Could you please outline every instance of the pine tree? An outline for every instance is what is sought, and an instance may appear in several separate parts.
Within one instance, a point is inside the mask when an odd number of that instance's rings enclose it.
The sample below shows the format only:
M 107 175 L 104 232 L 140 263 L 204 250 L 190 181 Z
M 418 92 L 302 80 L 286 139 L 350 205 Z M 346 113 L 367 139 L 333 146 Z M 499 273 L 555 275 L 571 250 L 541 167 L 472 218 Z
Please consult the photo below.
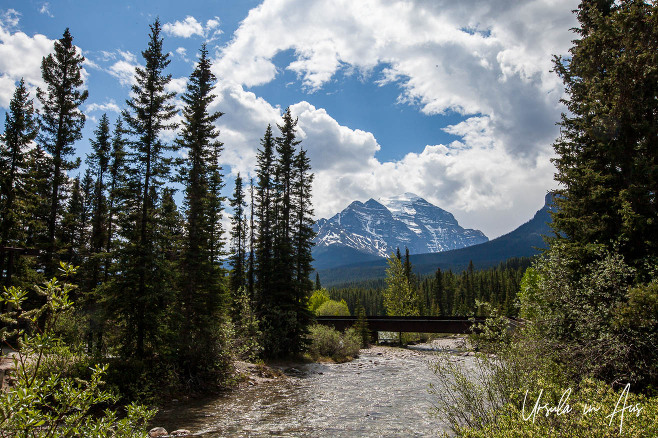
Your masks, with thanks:
M 61 188 L 67 181 L 66 172 L 79 167 L 79 160 L 69 159 L 74 153 L 73 143 L 82 138 L 81 131 L 85 122 L 85 114 L 78 108 L 88 97 L 88 90 L 83 90 L 82 65 L 85 59 L 77 50 L 73 43 L 73 39 L 67 27 L 62 38 L 54 43 L 54 53 L 43 58 L 41 66 L 42 78 L 46 85 L 46 90 L 37 89 L 37 96 L 43 106 L 40 110 L 40 131 L 39 140 L 52 159 L 52 180 L 46 254 L 45 261 L 46 272 L 52 274 L 55 270 L 53 259 L 56 249 L 57 222 L 62 195 Z
M 38 145 L 26 153 L 28 174 L 26 176 L 25 190 L 26 198 L 25 210 L 26 212 L 24 223 L 25 235 L 25 247 L 43 248 L 47 245 L 47 239 L 48 221 L 50 209 L 50 199 L 52 178 L 51 171 L 51 163 L 50 158 L 41 146 L 37 144 Z
M 257 205 L 256 277 L 257 283 L 255 293 L 257 308 L 262 320 L 264 354 L 268 356 L 278 356 L 299 352 L 303 348 L 306 330 L 311 318 L 306 302 L 313 285 L 309 278 L 311 271 L 311 246 L 312 232 L 310 220 L 312 213 L 310 199 L 310 186 L 312 179 L 310 164 L 305 152 L 301 149 L 296 154 L 296 147 L 301 143 L 296 137 L 296 122 L 288 109 L 283 116 L 283 123 L 278 126 L 280 135 L 273 140 L 271 126 L 267 128 L 258 153 L 256 201 Z
M 310 162 L 304 149 L 301 147 L 294 160 L 293 203 L 294 214 L 293 239 L 293 249 L 295 260 L 295 287 L 296 295 L 293 299 L 297 306 L 297 315 L 298 331 L 295 336 L 301 346 L 311 320 L 312 316 L 308 310 L 307 301 L 313 290 L 313 283 L 310 278 L 313 271 L 312 260 L 312 250 L 314 234 L 313 227 L 313 215 L 311 191 L 311 186 L 313 179 Z
M 255 298 L 257 306 L 257 312 L 261 314 L 271 305 L 269 291 L 272 283 L 273 269 L 273 247 L 274 205 L 274 165 L 275 161 L 274 150 L 274 141 L 271 126 L 268 125 L 259 150 L 257 154 L 257 166 L 256 170 L 257 178 L 256 194 L 257 212 L 256 260 L 255 269 L 255 274 L 257 285 L 255 292 Z
M 247 223 L 245 209 L 246 205 L 242 179 L 239 172 L 236 177 L 235 186 L 235 190 L 229 204 L 233 210 L 233 214 L 231 218 L 231 240 L 230 257 L 229 262 L 232 269 L 229 275 L 230 281 L 230 290 L 235 298 L 237 291 L 245 286 L 246 274 L 245 264 L 246 258 Z
M 179 147 L 186 149 L 188 158 L 181 170 L 181 178 L 185 186 L 184 198 L 186 226 L 181 267 L 180 305 L 182 317 L 181 325 L 178 331 L 179 361 L 184 370 L 193 375 L 210 370 L 216 365 L 219 356 L 218 345 L 219 326 L 225 313 L 225 286 L 222 281 L 223 273 L 219 261 L 221 250 L 221 217 L 223 199 L 220 194 L 222 179 L 219 157 L 223 145 L 218 139 L 219 133 L 213 123 L 221 116 L 222 112 L 210 112 L 209 107 L 214 97 L 212 93 L 216 79 L 210 70 L 211 65 L 204 45 L 201 49 L 201 56 L 187 84 L 187 91 L 182 97 L 185 106 L 183 110 L 184 119 L 181 134 L 177 141 Z
M 33 103 L 25 86 L 23 79 L 21 79 L 9 104 L 9 110 L 5 116 L 5 128 L 3 133 L 0 137 L 0 248 L 0 281 L 6 286 L 10 286 L 13 267 L 9 265 L 11 255 L 5 252 L 4 247 L 24 245 L 27 236 L 22 232 L 19 219 L 26 218 L 28 213 L 25 209 L 27 200 L 26 186 L 27 172 L 27 148 L 37 136 L 38 130 L 37 122 L 34 116 Z
M 111 269 L 112 261 L 112 255 L 115 232 L 114 226 L 120 210 L 121 191 L 125 181 L 125 171 L 126 141 L 124 138 L 124 131 L 121 118 L 117 118 L 111 142 L 112 149 L 110 153 L 109 176 L 108 189 L 106 239 L 104 248 L 106 254 L 104 274 L 104 281 L 108 280 Z
M 388 267 L 386 270 L 386 282 L 387 286 L 384 292 L 384 304 L 388 315 L 395 316 L 411 316 L 419 314 L 418 301 L 418 297 L 416 292 L 411 286 L 406 275 L 405 269 L 401 261 L 397 257 L 392 255 L 388 259 Z
M 84 245 L 86 216 L 85 207 L 84 193 L 79 176 L 73 179 L 71 193 L 61 223 L 59 239 L 62 246 L 62 257 L 66 262 L 78 267 L 82 262 L 82 255 L 79 249 Z
M 100 277 L 100 267 L 101 259 L 99 255 L 103 250 L 107 241 L 107 219 L 108 213 L 106 191 L 106 176 L 110 163 L 112 143 L 111 139 L 109 118 L 104 113 L 100 119 L 98 126 L 94 133 L 96 138 L 91 140 L 92 153 L 88 155 L 86 160 L 88 167 L 94 174 L 95 181 L 92 199 L 91 215 L 92 221 L 90 240 L 90 259 L 87 268 L 89 279 L 89 290 L 95 288 L 98 284 Z
M 250 300 L 254 301 L 255 275 L 255 233 L 254 210 L 255 206 L 254 193 L 254 183 L 253 178 L 250 178 L 250 209 L 249 232 L 249 250 L 247 272 L 247 293 Z
M 164 91 L 172 76 L 165 75 L 164 70 L 169 63 L 168 54 L 163 52 L 160 23 L 157 19 L 150 29 L 148 48 L 142 53 L 146 66 L 135 69 L 135 83 L 132 87 L 132 97 L 126 101 L 128 108 L 123 114 L 132 138 L 129 144 L 132 150 L 128 158 L 127 181 L 123 191 L 124 222 L 122 230 L 125 240 L 121 281 L 117 284 L 121 301 L 120 310 L 127 320 L 124 352 L 139 357 L 145 357 L 147 347 L 157 348 L 157 328 L 152 321 L 159 319 L 164 309 L 160 294 L 163 289 L 164 278 L 154 244 L 159 239 L 155 218 L 155 209 L 158 203 L 160 185 L 168 180 L 171 161 L 165 154 L 175 148 L 162 141 L 161 134 L 165 131 L 174 129 L 176 125 L 171 120 L 176 112 L 172 99 L 176 93 Z
M 555 70 L 564 82 L 568 97 L 564 101 L 569 112 L 562 115 L 560 137 L 553 145 L 558 157 L 553 161 L 557 169 L 556 180 L 561 184 L 554 201 L 558 208 L 553 214 L 553 227 L 557 233 L 555 240 L 565 246 L 575 261 L 574 267 L 583 267 L 596 256 L 597 247 L 617 248 L 627 262 L 639 269 L 639 273 L 647 272 L 646 263 L 655 264 L 658 247 L 658 200 L 655 195 L 658 181 L 658 71 L 655 67 L 658 63 L 658 6 L 655 2 L 633 1 L 588 1 L 582 2 L 577 11 L 580 27 L 575 30 L 577 36 L 568 58 L 555 57 Z

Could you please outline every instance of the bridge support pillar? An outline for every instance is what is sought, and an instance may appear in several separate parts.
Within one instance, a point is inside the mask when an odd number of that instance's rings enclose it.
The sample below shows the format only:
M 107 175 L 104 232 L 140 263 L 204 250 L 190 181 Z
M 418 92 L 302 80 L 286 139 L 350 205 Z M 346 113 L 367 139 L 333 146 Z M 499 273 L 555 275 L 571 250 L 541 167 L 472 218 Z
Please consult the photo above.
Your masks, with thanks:
M 371 331 L 370 334 L 370 338 L 373 343 L 376 344 L 378 343 L 378 331 Z

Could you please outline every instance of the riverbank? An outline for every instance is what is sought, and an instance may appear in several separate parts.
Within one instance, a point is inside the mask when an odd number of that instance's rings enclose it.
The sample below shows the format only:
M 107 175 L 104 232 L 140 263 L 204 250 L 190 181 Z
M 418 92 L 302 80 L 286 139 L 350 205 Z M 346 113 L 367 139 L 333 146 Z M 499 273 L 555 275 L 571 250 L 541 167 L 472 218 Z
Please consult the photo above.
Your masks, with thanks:
M 434 376 L 429 365 L 432 361 L 436 350 L 447 351 L 466 364 L 471 358 L 458 356 L 467 352 L 464 340 L 455 336 L 405 348 L 376 346 L 361 350 L 358 358 L 348 363 L 272 363 L 265 366 L 250 364 L 237 367 L 249 375 L 238 388 L 218 396 L 173 403 L 160 411 L 152 423 L 170 430 L 185 428 L 200 437 L 209 438 L 229 436 L 294 436 L 341 437 L 364 436 L 435 436 L 447 430 L 447 425 L 432 415 L 434 402 L 428 390 Z

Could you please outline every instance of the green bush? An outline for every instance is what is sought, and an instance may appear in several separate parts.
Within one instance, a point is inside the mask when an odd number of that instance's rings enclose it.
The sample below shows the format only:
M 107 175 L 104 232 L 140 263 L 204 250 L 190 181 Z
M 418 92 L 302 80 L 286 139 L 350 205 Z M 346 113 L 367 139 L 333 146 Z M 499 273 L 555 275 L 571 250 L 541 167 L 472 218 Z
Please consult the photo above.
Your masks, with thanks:
M 519 297 L 522 314 L 531 318 L 538 340 L 559 353 L 558 361 L 571 378 L 576 380 L 588 376 L 611 383 L 620 381 L 629 382 L 639 390 L 648 390 L 656 385 L 658 374 L 656 367 L 658 352 L 656 345 L 658 333 L 658 286 L 656 282 L 645 284 L 635 284 L 635 269 L 625 263 L 623 257 L 614 251 L 596 250 L 597 258 L 584 266 L 574 261 L 565 247 L 556 244 L 539 259 L 532 270 L 528 270 L 522 282 L 522 292 Z
M 309 354 L 315 359 L 325 357 L 339 362 L 349 360 L 358 356 L 361 345 L 361 339 L 359 334 L 353 329 L 348 329 L 345 333 L 341 333 L 333 328 L 317 324 L 310 327 L 309 341 Z
M 310 297 L 308 301 L 308 306 L 309 310 L 315 313 L 316 311 L 321 305 L 330 300 L 329 294 L 326 289 L 320 289 L 314 291 Z
M 52 279 L 44 287 L 35 289 L 47 301 L 42 307 L 23 312 L 22 307 L 27 298 L 27 292 L 14 287 L 5 290 L 0 299 L 0 306 L 6 306 L 10 310 L 2 314 L 2 320 L 5 325 L 0 331 L 0 337 L 3 343 L 11 339 L 18 339 L 12 374 L 12 383 L 7 390 L 0 392 L 0 437 L 92 436 L 97 437 L 144 437 L 146 424 L 155 412 L 142 406 L 130 405 L 121 420 L 117 413 L 107 410 L 94 416 L 101 408 L 117 401 L 117 395 L 103 389 L 103 378 L 107 370 L 107 365 L 95 365 L 89 370 L 87 379 L 66 377 L 70 374 L 79 375 L 74 369 L 80 365 L 79 360 L 55 334 L 54 329 L 58 324 L 58 318 L 73 306 L 68 297 L 74 286 Z M 76 271 L 67 265 L 61 265 L 65 276 L 71 275 Z
M 333 300 L 328 300 L 320 305 L 315 311 L 317 316 L 350 316 L 349 308 L 344 300 L 341 300 L 340 302 Z
M 585 379 L 569 393 L 569 388 L 545 382 L 528 391 L 526 404 L 508 403 L 500 411 L 495 422 L 490 422 L 481 428 L 458 427 L 456 431 L 461 437 L 478 438 L 506 438 L 585 437 L 597 438 L 618 437 L 658 437 L 658 397 L 651 398 L 631 393 L 626 394 L 623 389 L 614 391 L 604 382 L 591 379 Z M 537 415 L 533 415 L 533 409 L 541 392 L 540 405 L 548 404 L 549 408 L 560 405 L 560 399 L 567 400 L 563 403 L 559 414 L 555 412 L 546 415 L 546 409 L 538 409 Z M 518 398 L 524 399 L 526 391 L 517 393 Z M 586 413 L 588 407 L 594 409 Z M 625 405 L 628 409 L 622 414 Z

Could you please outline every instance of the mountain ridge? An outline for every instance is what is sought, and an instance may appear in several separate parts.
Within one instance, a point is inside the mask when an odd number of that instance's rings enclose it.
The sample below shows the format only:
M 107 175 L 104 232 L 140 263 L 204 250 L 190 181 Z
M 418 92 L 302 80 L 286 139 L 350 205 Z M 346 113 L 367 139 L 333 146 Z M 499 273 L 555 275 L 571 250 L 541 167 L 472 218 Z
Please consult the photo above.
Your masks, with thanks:
M 410 260 L 414 268 L 414 272 L 422 276 L 433 273 L 437 268 L 458 270 L 465 269 L 471 260 L 478 269 L 494 266 L 511 258 L 520 257 L 531 257 L 537 255 L 546 245 L 544 238 L 552 233 L 550 226 L 551 220 L 550 212 L 554 209 L 552 193 L 548 193 L 545 197 L 544 205 L 534 214 L 532 218 L 511 232 L 480 244 L 444 252 L 411 255 Z M 358 260 L 329 268 L 316 268 L 324 285 L 331 286 L 356 281 L 384 278 L 387 264 L 385 258 L 375 260 Z
M 327 268 L 342 262 L 344 254 L 350 253 L 355 261 L 361 261 L 372 257 L 385 258 L 398 248 L 408 248 L 411 254 L 437 252 L 469 246 L 489 240 L 481 231 L 462 228 L 452 214 L 430 203 L 424 199 L 412 193 L 405 194 L 377 200 L 371 198 L 365 202 L 353 201 L 345 209 L 328 219 L 319 219 L 313 228 L 316 232 L 314 254 L 316 269 Z M 350 248 L 356 251 L 350 251 L 345 248 Z

